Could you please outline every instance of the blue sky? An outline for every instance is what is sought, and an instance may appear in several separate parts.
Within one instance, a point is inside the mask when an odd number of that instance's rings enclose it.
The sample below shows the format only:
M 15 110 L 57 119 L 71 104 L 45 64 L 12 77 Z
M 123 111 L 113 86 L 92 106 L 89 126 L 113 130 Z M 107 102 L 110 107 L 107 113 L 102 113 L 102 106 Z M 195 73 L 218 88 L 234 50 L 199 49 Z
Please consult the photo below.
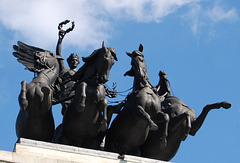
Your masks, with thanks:
M 68 57 L 70 53 L 76 53 L 81 56 L 87 56 L 95 49 L 100 47 L 104 40 L 107 46 L 115 48 L 119 61 L 115 63 L 110 73 L 109 87 L 113 82 L 117 82 L 117 89 L 121 91 L 126 90 L 132 86 L 132 78 L 122 76 L 130 67 L 130 58 L 126 55 L 126 51 L 131 52 L 137 49 L 140 43 L 144 46 L 143 52 L 147 64 L 149 77 L 152 84 L 156 85 L 158 81 L 158 72 L 164 69 L 167 73 L 175 96 L 179 97 L 199 115 L 203 107 L 207 104 L 225 100 L 232 103 L 232 107 L 228 110 L 221 109 L 211 111 L 205 121 L 202 127 L 195 136 L 190 136 L 182 143 L 178 152 L 171 161 L 179 163 L 226 162 L 235 162 L 239 159 L 240 133 L 240 108 L 239 99 L 240 85 L 240 4 L 239 0 L 224 1 L 220 0 L 171 0 L 167 1 L 161 0 L 121 0 L 94 0 L 90 1 L 84 0 L 79 1 L 75 0 L 63 1 L 54 0 L 50 1 L 46 0 L 36 1 L 25 0 L 21 1 L 15 0 L 0 0 L 0 70 L 1 74 L 0 79 L 0 150 L 12 150 L 17 139 L 15 132 L 15 122 L 19 110 L 18 97 L 20 90 L 20 83 L 23 79 L 30 82 L 33 76 L 31 72 L 24 70 L 24 66 L 20 64 L 12 54 L 12 46 L 19 40 L 31 45 L 46 49 L 55 52 L 58 31 L 57 30 L 58 23 L 66 19 L 74 20 L 76 25 L 74 32 L 68 33 L 63 42 L 62 53 L 64 58 Z M 60 124 L 62 117 L 60 113 L 61 107 L 58 105 L 53 107 L 54 116 L 56 125 Z M 123 96 L 119 96 L 115 99 L 109 99 L 109 101 L 124 100 Z

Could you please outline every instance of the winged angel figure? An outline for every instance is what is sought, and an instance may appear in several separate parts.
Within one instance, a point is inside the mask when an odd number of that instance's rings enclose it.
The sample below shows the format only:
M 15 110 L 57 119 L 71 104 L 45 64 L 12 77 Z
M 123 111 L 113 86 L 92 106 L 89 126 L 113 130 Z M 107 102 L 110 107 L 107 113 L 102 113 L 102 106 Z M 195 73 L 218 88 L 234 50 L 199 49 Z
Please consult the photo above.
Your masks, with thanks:
M 12 46 L 14 50 L 13 55 L 17 58 L 18 62 L 22 63 L 26 68 L 28 70 L 35 73 L 35 76 L 31 82 L 29 83 L 23 80 L 21 83 L 22 86 L 19 98 L 20 111 L 19 112 L 16 123 L 16 133 L 18 138 L 26 138 L 44 141 L 51 141 L 54 133 L 54 121 L 52 113 L 52 102 L 53 90 L 52 85 L 55 81 L 59 74 L 59 60 L 63 60 L 61 56 L 58 56 L 51 52 L 46 50 L 31 46 L 25 44 L 19 41 L 17 45 Z

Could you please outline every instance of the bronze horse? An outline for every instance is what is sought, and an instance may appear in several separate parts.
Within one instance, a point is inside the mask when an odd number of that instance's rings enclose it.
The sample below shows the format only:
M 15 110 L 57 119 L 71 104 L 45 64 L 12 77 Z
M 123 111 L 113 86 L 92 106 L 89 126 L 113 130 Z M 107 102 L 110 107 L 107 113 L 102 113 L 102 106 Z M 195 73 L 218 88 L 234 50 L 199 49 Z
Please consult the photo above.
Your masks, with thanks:
M 138 148 L 143 144 L 147 137 L 150 129 L 154 130 L 158 129 L 153 121 L 160 122 L 164 125 L 163 133 L 159 141 L 161 141 L 160 145 L 165 148 L 166 142 L 168 123 L 168 115 L 161 112 L 161 108 L 160 101 L 158 96 L 153 89 L 155 89 L 150 82 L 148 78 L 146 64 L 142 52 L 143 48 L 141 44 L 140 44 L 139 48 L 140 49 L 126 54 L 132 58 L 131 64 L 133 68 L 124 74 L 134 77 L 133 90 L 131 94 L 127 96 L 126 101 L 123 108 L 113 121 L 107 133 L 105 141 L 105 150 L 119 153 L 121 158 L 125 154 L 139 155 Z
M 114 60 L 118 61 L 117 60 L 115 49 L 107 48 L 103 42 L 102 48 L 95 50 L 91 55 L 87 57 L 83 57 L 84 65 L 73 75 L 72 80 L 77 80 L 77 84 L 78 83 L 73 101 L 66 111 L 63 118 L 62 129 L 62 135 L 60 139 L 60 143 L 82 147 L 89 148 L 97 149 L 101 145 L 96 142 L 96 139 L 101 131 L 104 132 L 107 128 L 107 99 L 105 98 L 106 94 L 106 89 L 103 84 L 109 80 L 109 74 L 110 70 L 114 63 Z
M 213 109 L 218 109 L 221 107 L 227 109 L 231 107 L 231 104 L 227 102 L 220 102 L 212 104 L 206 105 L 203 109 L 202 113 L 196 118 L 196 114 L 194 110 L 189 107 L 181 100 L 175 96 L 171 96 L 167 78 L 165 72 L 160 72 L 160 79 L 158 87 L 158 91 L 159 95 L 163 95 L 165 99 L 161 103 L 163 109 L 162 111 L 168 114 L 170 118 L 169 126 L 168 130 L 167 145 L 165 148 L 161 148 L 159 144 L 160 142 L 159 138 L 161 137 L 161 129 L 164 127 L 160 124 L 158 124 L 159 130 L 150 132 L 147 139 L 144 144 L 140 147 L 141 151 L 141 156 L 161 160 L 168 161 L 174 157 L 178 150 L 182 141 L 183 141 L 187 138 L 188 134 L 194 136 L 199 129 L 202 125 L 209 111 Z
M 22 86 L 19 98 L 20 111 L 19 112 L 16 123 L 16 133 L 18 138 L 26 138 L 44 141 L 51 141 L 53 136 L 54 130 L 54 121 L 52 113 L 52 99 L 53 91 L 51 86 L 55 81 L 59 73 L 59 66 L 58 59 L 63 59 L 60 57 L 55 55 L 51 52 L 42 49 L 27 45 L 19 41 L 18 44 L 13 46 L 14 50 L 13 55 L 18 58 L 19 62 L 26 66 L 26 70 L 27 69 L 37 74 L 37 76 L 29 83 L 22 81 Z

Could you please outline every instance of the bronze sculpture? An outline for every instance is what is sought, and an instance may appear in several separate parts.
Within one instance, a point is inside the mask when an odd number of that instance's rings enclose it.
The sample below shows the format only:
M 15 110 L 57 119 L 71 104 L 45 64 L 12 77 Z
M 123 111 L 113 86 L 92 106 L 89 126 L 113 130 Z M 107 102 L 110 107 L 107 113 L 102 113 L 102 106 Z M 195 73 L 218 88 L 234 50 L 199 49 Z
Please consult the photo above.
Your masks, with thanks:
M 71 54 L 68 60 L 70 70 L 65 66 L 61 54 L 62 41 L 65 35 L 74 29 L 75 24 L 72 21 L 72 26 L 66 30 L 61 29 L 63 26 L 71 21 L 67 20 L 60 23 L 58 27 L 59 31 L 59 37 L 56 49 L 56 55 L 49 51 L 39 48 L 27 45 L 19 41 L 18 44 L 13 46 L 14 50 L 13 55 L 29 70 L 35 73 L 34 79 L 29 83 L 22 81 L 22 88 L 19 97 L 20 109 L 16 123 L 16 131 L 18 138 L 22 137 L 26 138 L 65 144 L 94 149 L 99 149 L 102 140 L 106 133 L 106 141 L 104 150 L 119 153 L 121 158 L 124 158 L 124 154 L 129 154 L 152 158 L 167 161 L 173 158 L 177 152 L 182 141 L 186 139 L 188 135 L 195 135 L 202 125 L 209 111 L 215 109 L 222 107 L 226 109 L 230 108 L 231 104 L 225 101 L 204 106 L 202 113 L 197 118 L 195 111 L 187 106 L 182 100 L 175 96 L 172 97 L 166 72 L 162 71 L 159 72 L 160 80 L 156 87 L 151 84 L 148 77 L 144 56 L 142 53 L 144 47 L 140 44 L 139 49 L 127 54 L 131 59 L 131 69 L 123 75 L 134 77 L 133 90 L 118 106 L 109 106 L 106 97 L 115 97 L 117 92 L 112 92 L 104 85 L 108 80 L 110 71 L 114 63 L 117 59 L 115 49 L 106 47 L 103 41 L 102 47 L 96 50 L 91 55 L 82 58 L 84 64 L 77 72 L 77 67 L 80 62 L 78 55 Z M 62 108 L 63 122 L 58 127 L 55 132 L 55 136 L 53 139 L 54 129 L 54 121 L 52 113 L 52 105 L 62 103 Z M 108 128 L 113 112 L 118 114 L 108 130 Z
M 90 148 L 98 148 L 98 145 L 96 145 L 96 139 L 100 132 L 100 131 L 104 132 L 107 128 L 107 110 L 106 89 L 103 84 L 108 81 L 110 69 L 114 63 L 114 60 L 118 61 L 117 60 L 115 49 L 107 48 L 103 41 L 102 48 L 95 50 L 91 55 L 87 57 L 83 57 L 83 61 L 86 63 L 72 76 L 72 80 L 77 80 L 77 86 L 75 94 L 73 101 L 69 107 L 66 111 L 63 118 L 62 129 L 62 136 L 60 139 L 60 143 Z
M 161 148 L 159 145 L 160 142 L 159 139 L 161 136 L 161 131 L 163 127 L 158 123 L 159 130 L 150 132 L 147 139 L 144 144 L 140 148 L 142 157 L 147 157 L 161 160 L 168 161 L 174 157 L 178 150 L 182 141 L 183 141 L 187 138 L 188 134 L 194 136 L 199 129 L 202 125 L 209 111 L 213 109 L 218 109 L 221 107 L 227 109 L 231 107 L 231 104 L 227 102 L 220 102 L 206 105 L 203 109 L 202 113 L 197 117 L 195 111 L 191 108 L 186 105 L 182 100 L 175 96 L 171 96 L 170 90 L 168 84 L 168 80 L 164 71 L 159 73 L 160 78 L 159 85 L 157 86 L 159 89 L 158 94 L 164 96 L 161 104 L 163 108 L 163 112 L 169 115 L 170 118 L 168 130 L 167 144 L 165 148 Z
M 157 128 L 152 120 L 153 118 L 157 123 L 162 123 L 164 127 L 163 132 L 161 136 L 161 142 L 158 144 L 163 148 L 166 146 L 167 142 L 166 143 L 168 124 L 168 115 L 162 112 L 159 98 L 155 92 L 155 88 L 150 82 L 148 78 L 145 60 L 142 52 L 143 48 L 141 44 L 138 50 L 126 54 L 131 57 L 132 61 L 131 62 L 132 67 L 125 75 L 134 76 L 133 90 L 131 94 L 127 97 L 126 101 L 122 110 L 113 121 L 107 133 L 106 138 L 105 150 L 119 153 L 122 158 L 124 154 L 131 154 L 138 155 L 138 148 L 143 144 L 147 137 L 149 130 L 156 130 Z
M 26 66 L 26 69 L 33 72 L 37 74 L 28 85 L 26 81 L 22 81 L 22 88 L 19 97 L 20 110 L 17 118 L 16 125 L 16 129 L 17 137 L 20 138 L 20 137 L 39 140 L 46 141 L 51 141 L 53 136 L 54 130 L 54 121 L 52 113 L 52 102 L 53 90 L 51 85 L 54 83 L 59 73 L 59 65 L 58 60 L 62 60 L 61 56 L 57 56 L 51 52 L 46 50 L 27 45 L 19 41 L 18 44 L 13 46 L 14 50 L 13 55 L 17 57 L 19 62 Z

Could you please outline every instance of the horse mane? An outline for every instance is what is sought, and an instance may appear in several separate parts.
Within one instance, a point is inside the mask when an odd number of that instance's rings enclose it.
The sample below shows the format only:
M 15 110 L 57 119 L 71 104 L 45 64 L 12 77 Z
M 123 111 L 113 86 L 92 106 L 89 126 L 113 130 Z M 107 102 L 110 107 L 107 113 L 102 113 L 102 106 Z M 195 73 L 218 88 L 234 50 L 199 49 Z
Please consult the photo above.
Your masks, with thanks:
M 73 80 L 77 80 L 81 82 L 81 81 L 85 81 L 91 78 L 95 75 L 96 68 L 96 64 L 95 64 L 97 56 L 103 51 L 108 52 L 106 51 L 110 51 L 112 55 L 116 61 L 118 60 L 116 56 L 115 49 L 113 48 L 109 48 L 105 46 L 104 41 L 102 47 L 102 48 L 97 49 L 93 51 L 90 55 L 86 57 L 82 57 L 82 60 L 85 62 L 83 66 L 74 74 L 72 78 Z
M 96 67 L 95 62 L 95 60 L 97 56 L 100 52 L 102 49 L 101 47 L 100 49 L 94 50 L 92 54 L 87 57 L 82 57 L 82 60 L 85 62 L 83 66 L 73 75 L 72 79 L 74 80 L 85 81 L 92 77 L 95 73 L 96 68 L 94 67 Z
M 103 41 L 103 45 L 102 48 L 100 48 L 96 50 L 94 50 L 92 54 L 87 57 L 82 57 L 82 59 L 84 62 L 88 62 L 92 60 L 94 60 L 95 57 L 96 59 L 96 55 L 102 50 L 103 50 L 107 51 L 105 52 L 110 51 L 115 60 L 118 61 L 117 57 L 116 56 L 115 48 L 106 47 Z
M 95 59 L 97 54 L 99 53 L 102 48 L 99 49 L 95 50 L 94 50 L 91 55 L 90 55 L 87 57 L 82 57 L 82 59 L 85 63 L 88 62 L 89 62 Z

